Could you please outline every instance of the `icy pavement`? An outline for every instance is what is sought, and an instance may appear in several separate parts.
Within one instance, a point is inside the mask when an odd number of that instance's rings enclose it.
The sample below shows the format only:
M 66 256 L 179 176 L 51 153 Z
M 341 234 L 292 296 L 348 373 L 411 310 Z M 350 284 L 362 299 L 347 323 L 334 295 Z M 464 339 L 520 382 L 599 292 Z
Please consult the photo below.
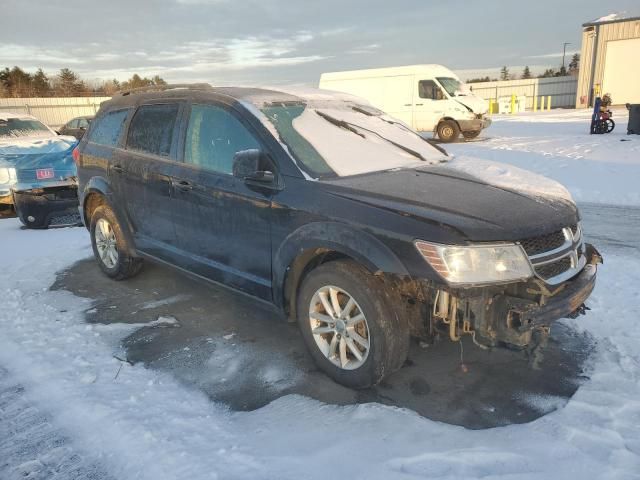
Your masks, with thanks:
M 69 438 L 66 434 L 52 425 L 50 416 L 30 402 L 24 388 L 10 378 L 7 371 L 0 366 L 0 479 L 8 480 L 115 480 L 104 469 L 98 460 L 90 453 L 81 451 Z
M 434 478 L 538 478 L 553 479 L 640 478 L 640 355 L 637 349 L 640 339 L 640 290 L 640 259 L 604 250 L 605 262 L 588 316 L 567 323 L 577 330 L 587 330 L 598 342 L 590 377 L 564 407 L 529 423 L 484 430 L 470 430 L 425 419 L 408 410 L 374 404 L 335 406 L 290 394 L 252 412 L 231 412 L 211 401 L 199 391 L 183 386 L 170 376 L 138 365 L 132 366 L 114 358 L 114 337 L 83 321 L 90 302 L 65 292 L 47 290 L 57 271 L 90 254 L 87 233 L 81 228 L 44 231 L 22 231 L 15 220 L 0 221 L 0 235 L 4 247 L 0 253 L 3 307 L 0 313 L 0 364 L 23 386 L 35 408 L 47 415 L 53 428 L 63 430 L 75 443 L 99 456 L 109 474 L 116 478 L 166 479 L 183 478 L 326 478 L 329 464 L 332 476 L 375 479 L 427 477 Z M 529 399 L 545 409 L 553 399 Z M 122 338 L 132 331 L 115 332 Z
M 554 110 L 550 112 L 525 113 L 516 115 L 492 115 L 493 124 L 483 132 L 477 141 L 456 143 L 444 146 L 451 154 L 468 156 L 509 164 L 538 173 L 558 181 L 566 187 L 577 201 L 621 205 L 640 205 L 640 189 L 637 184 L 640 177 L 640 135 L 626 135 L 628 112 L 624 109 L 614 110 L 615 130 L 609 134 L 589 135 L 590 110 Z

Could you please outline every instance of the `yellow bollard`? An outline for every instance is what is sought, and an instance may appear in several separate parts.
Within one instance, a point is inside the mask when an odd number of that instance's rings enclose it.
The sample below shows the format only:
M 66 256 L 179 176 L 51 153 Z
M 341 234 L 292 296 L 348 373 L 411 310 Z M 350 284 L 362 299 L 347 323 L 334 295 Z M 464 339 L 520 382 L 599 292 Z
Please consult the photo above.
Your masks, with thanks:
M 515 94 L 512 94 L 511 98 L 510 109 L 510 113 L 513 114 L 515 113 L 516 98 Z
M 537 97 L 534 96 L 533 99 L 533 111 L 536 112 L 537 110 Z
M 551 96 L 548 96 L 547 99 L 547 110 L 551 111 Z

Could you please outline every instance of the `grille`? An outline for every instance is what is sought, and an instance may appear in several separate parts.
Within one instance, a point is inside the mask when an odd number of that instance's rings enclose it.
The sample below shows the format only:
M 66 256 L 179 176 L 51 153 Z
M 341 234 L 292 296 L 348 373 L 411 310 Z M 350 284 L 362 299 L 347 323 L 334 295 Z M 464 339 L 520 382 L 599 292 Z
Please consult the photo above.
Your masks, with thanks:
M 565 237 L 562 231 L 558 231 L 550 234 L 529 238 L 520 242 L 522 245 L 526 253 L 530 256 L 535 255 L 561 247 L 565 242 Z
M 572 267 L 571 260 L 568 256 L 554 262 L 542 265 L 535 266 L 536 273 L 544 279 L 548 279 L 564 273 Z
M 51 219 L 49 226 L 77 225 L 81 223 L 81 218 L 79 213 L 71 213 L 69 214 L 56 216 Z

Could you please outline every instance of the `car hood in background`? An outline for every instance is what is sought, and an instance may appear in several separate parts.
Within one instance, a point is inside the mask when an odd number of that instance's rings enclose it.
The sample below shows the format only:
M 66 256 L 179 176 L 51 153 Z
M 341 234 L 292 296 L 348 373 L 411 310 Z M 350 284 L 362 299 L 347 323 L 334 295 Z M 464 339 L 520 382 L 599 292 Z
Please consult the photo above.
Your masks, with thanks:
M 32 137 L 0 138 L 0 168 L 16 168 L 17 183 L 12 184 L 11 187 L 19 190 L 67 184 L 70 178 L 76 176 L 76 166 L 72 157 L 72 152 L 78 141 L 74 137 L 62 136 L 49 137 L 38 136 Z M 45 179 L 38 179 L 37 170 L 46 170 L 53 176 Z
M 551 232 L 576 223 L 579 219 L 577 208 L 566 190 L 558 183 L 527 171 L 505 165 L 468 158 L 460 158 L 446 164 L 381 172 L 326 181 L 327 186 L 339 186 L 331 193 L 353 200 L 388 210 L 432 224 L 442 225 L 457 230 L 466 241 L 502 241 L 519 240 Z

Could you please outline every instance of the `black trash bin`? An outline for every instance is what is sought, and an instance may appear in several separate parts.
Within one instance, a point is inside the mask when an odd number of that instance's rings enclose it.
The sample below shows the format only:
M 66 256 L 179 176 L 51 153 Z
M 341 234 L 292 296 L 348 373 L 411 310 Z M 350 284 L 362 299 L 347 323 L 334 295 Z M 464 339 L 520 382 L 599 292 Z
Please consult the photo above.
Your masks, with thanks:
M 629 111 L 629 117 L 627 131 L 628 134 L 640 134 L 640 104 L 626 104 L 626 106 Z

